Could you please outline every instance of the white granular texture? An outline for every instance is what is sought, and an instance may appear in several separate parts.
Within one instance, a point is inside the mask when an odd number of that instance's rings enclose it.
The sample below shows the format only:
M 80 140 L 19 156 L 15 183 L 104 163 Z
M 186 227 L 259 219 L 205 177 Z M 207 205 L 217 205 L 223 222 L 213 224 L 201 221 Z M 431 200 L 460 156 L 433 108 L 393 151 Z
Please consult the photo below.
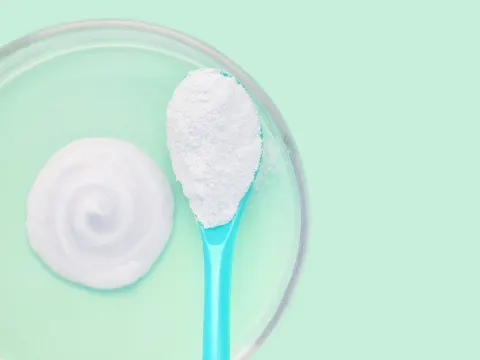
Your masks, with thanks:
M 176 88 L 167 109 L 167 142 L 177 180 L 181 182 L 184 192 L 197 219 L 206 228 L 216 227 L 227 223 L 232 219 L 237 210 L 239 203 L 248 190 L 258 169 L 262 151 L 262 145 L 260 121 L 255 105 L 245 89 L 232 77 L 221 73 L 215 69 L 200 69 L 189 73 L 182 83 Z

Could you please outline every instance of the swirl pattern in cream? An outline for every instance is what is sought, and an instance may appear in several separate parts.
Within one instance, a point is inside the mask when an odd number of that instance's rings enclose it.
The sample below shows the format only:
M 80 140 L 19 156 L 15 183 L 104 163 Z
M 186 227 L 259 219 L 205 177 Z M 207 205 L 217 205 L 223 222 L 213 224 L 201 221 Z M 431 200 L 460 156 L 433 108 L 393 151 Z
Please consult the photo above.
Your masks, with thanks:
M 109 289 L 125 286 L 134 282 L 147 273 L 164 248 L 171 234 L 174 208 L 173 194 L 164 174 L 149 157 L 133 145 L 122 140 L 102 138 L 76 140 L 53 155 L 38 175 L 29 194 L 27 204 L 27 231 L 31 246 L 44 262 L 59 275 L 69 280 L 92 288 Z

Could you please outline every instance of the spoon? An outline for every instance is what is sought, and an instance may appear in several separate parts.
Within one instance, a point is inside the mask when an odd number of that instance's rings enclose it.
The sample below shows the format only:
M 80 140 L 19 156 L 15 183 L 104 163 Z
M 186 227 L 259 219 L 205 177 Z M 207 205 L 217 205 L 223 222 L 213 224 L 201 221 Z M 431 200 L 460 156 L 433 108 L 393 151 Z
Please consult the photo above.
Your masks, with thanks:
M 181 182 L 183 191 L 197 220 L 200 230 L 204 253 L 204 311 L 203 360 L 230 360 L 230 297 L 233 250 L 240 220 L 261 160 L 263 146 L 260 118 L 255 105 L 245 88 L 232 76 L 220 70 L 214 69 L 199 69 L 191 72 L 176 88 L 167 108 L 167 145 L 169 149 L 173 167 L 177 180 Z
M 226 360 L 230 359 L 230 305 L 231 273 L 233 258 L 233 250 L 239 226 L 239 222 L 245 208 L 245 204 L 250 192 L 250 189 L 240 202 L 236 213 L 231 221 L 224 225 L 206 229 L 199 223 L 203 246 L 204 260 L 204 314 L 203 337 L 203 360 Z

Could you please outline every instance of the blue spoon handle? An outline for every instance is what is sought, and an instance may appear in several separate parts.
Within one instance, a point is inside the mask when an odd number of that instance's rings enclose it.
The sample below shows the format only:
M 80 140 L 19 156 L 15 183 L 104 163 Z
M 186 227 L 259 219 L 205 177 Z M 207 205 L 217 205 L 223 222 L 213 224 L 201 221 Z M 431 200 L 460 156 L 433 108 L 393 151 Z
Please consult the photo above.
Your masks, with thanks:
M 219 227 L 208 229 L 201 229 L 204 254 L 204 314 L 203 337 L 203 360 L 230 360 L 230 304 L 231 272 L 233 256 L 233 250 L 237 229 L 236 220 Z

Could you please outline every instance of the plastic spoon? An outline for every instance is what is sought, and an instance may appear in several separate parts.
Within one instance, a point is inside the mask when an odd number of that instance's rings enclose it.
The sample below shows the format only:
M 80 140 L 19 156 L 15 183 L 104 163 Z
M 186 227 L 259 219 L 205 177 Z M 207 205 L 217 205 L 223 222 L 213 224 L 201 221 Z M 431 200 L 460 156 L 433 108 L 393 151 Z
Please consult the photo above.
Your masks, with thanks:
M 203 360 L 226 360 L 230 359 L 230 305 L 231 271 L 233 259 L 233 250 L 238 229 L 238 225 L 244 210 L 246 201 L 251 191 L 248 191 L 240 202 L 236 214 L 230 222 L 224 225 L 206 229 L 199 223 L 203 245 L 204 259 L 204 315 L 203 338 Z

